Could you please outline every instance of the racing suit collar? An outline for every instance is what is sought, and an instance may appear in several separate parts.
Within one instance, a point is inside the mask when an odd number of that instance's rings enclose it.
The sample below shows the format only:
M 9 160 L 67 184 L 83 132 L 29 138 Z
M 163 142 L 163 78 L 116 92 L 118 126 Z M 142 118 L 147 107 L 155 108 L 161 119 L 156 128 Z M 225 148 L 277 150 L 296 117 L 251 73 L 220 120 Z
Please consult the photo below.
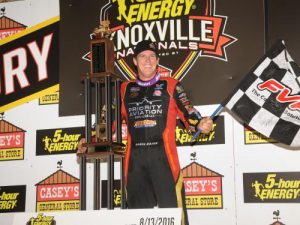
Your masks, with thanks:
M 161 77 L 160 73 L 156 73 L 156 75 L 151 79 L 147 81 L 143 81 L 137 77 L 136 82 L 139 86 L 146 87 L 151 86 L 156 83 L 157 83 L 157 82 L 160 78 Z

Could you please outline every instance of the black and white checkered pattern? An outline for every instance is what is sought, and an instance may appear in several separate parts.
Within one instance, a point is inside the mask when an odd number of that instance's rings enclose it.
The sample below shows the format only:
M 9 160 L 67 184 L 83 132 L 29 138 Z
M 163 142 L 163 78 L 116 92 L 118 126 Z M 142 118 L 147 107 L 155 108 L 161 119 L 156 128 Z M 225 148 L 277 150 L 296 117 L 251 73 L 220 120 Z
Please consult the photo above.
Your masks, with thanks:
M 251 127 L 264 135 L 282 143 L 295 147 L 300 146 L 300 71 L 299 67 L 292 59 L 286 49 L 284 42 L 281 40 L 274 45 L 263 57 L 246 76 L 229 97 L 221 104 L 233 112 Z M 286 87 L 291 91 L 286 97 L 284 102 L 276 99 L 281 91 L 274 92 L 274 93 L 267 89 L 259 89 L 258 85 L 270 79 L 274 79 Z M 290 107 L 292 103 L 296 103 L 299 108 L 291 109 Z

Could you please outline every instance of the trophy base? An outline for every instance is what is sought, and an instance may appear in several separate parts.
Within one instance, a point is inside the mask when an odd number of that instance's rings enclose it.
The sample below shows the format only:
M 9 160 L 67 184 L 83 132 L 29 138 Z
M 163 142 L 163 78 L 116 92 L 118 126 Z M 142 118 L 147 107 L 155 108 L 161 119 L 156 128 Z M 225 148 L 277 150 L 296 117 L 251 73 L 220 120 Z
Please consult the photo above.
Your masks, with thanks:
M 126 146 L 122 143 L 112 142 L 106 141 L 102 141 L 104 142 L 92 143 L 87 143 L 83 144 L 83 147 L 87 147 L 87 152 L 85 153 L 77 153 L 77 156 L 82 157 L 84 156 L 88 158 L 104 158 L 111 155 L 115 155 L 117 157 L 121 157 L 125 155 L 125 151 L 121 150 Z

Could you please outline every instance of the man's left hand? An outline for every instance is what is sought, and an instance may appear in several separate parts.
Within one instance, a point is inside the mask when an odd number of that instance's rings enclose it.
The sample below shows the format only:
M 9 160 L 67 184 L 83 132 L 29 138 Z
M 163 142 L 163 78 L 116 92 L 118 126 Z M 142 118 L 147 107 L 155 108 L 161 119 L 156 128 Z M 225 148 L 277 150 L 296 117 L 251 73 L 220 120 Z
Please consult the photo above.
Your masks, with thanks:
M 200 129 L 202 133 L 207 134 L 211 131 L 212 131 L 213 125 L 213 120 L 209 117 L 205 117 L 202 119 L 201 120 L 197 127 L 199 131 Z

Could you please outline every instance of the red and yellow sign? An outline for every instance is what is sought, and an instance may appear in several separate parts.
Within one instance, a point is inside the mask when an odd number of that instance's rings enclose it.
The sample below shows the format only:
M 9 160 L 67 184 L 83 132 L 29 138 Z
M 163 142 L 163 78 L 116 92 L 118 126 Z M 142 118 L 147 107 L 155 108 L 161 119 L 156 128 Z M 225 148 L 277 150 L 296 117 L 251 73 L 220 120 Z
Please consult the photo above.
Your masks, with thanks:
M 182 169 L 184 180 L 185 189 L 186 197 L 185 202 L 186 200 L 186 207 L 189 209 L 219 209 L 223 208 L 222 191 L 222 175 L 219 174 L 195 162 L 194 162 Z
M 18 127 L 4 120 L 0 120 L 0 161 L 9 160 L 19 160 L 24 159 L 24 147 L 25 131 Z
M 36 185 L 37 187 L 37 201 L 36 210 L 37 212 L 52 211 L 70 211 L 79 210 L 80 194 L 80 184 L 78 179 L 74 177 L 62 170 L 58 170 L 58 171 Z
M 14 107 L 37 98 L 46 94 L 52 93 L 59 90 L 58 63 L 58 28 L 59 17 L 55 17 L 48 20 L 24 30 L 1 40 L 0 41 L 0 50 L 1 54 L 0 63 L 0 112 L 3 112 Z

